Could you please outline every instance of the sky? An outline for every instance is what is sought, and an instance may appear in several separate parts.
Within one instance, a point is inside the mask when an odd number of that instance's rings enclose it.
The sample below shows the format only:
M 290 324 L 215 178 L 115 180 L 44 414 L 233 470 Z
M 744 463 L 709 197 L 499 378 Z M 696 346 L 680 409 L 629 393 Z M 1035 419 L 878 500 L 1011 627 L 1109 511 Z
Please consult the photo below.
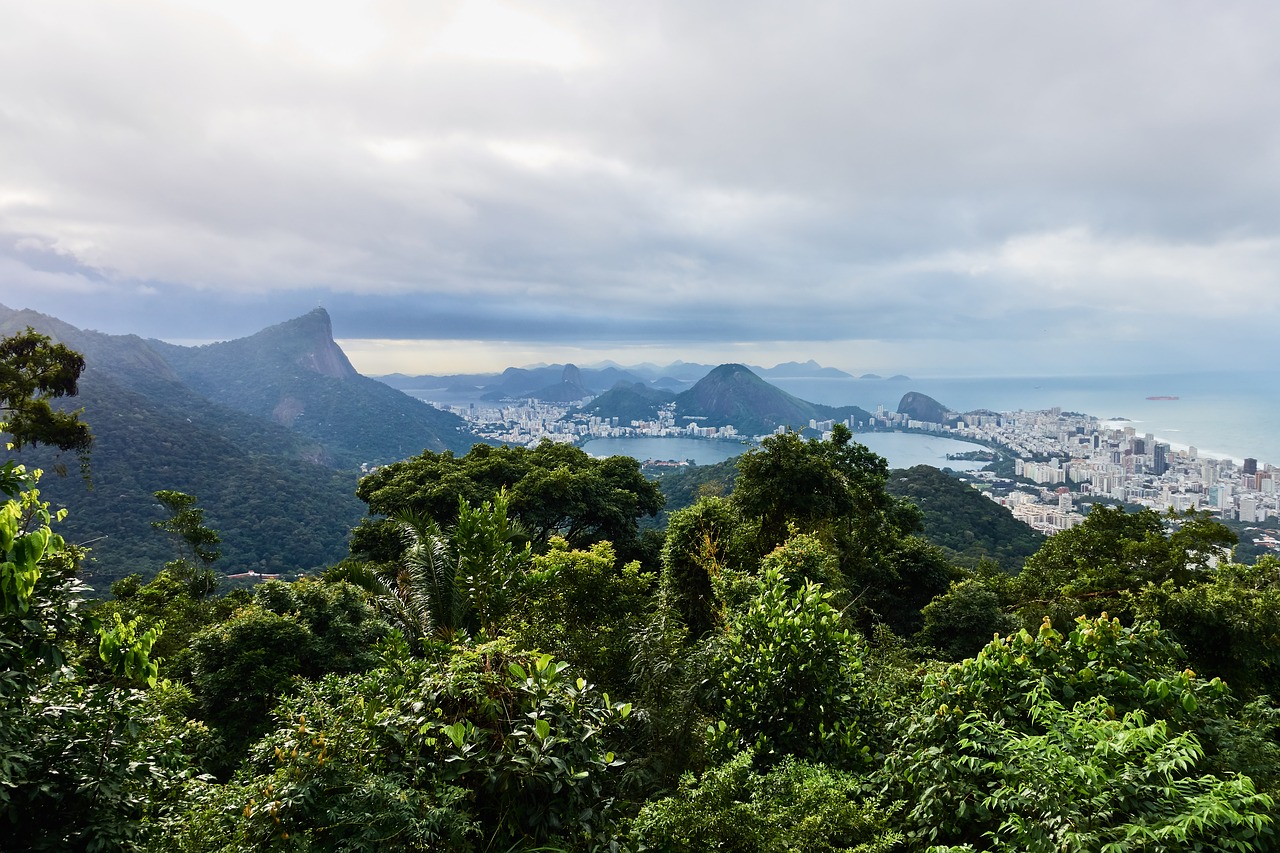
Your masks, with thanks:
M 1280 351 L 1280 3 L 1153 0 L 1057 3 L 876 0 L 580 2 L 576 0 L 0 0 L 0 304 L 49 313 L 79 327 L 188 343 L 236 338 L 324 306 L 351 361 L 365 374 L 475 372 L 538 362 L 774 362 L 812 359 L 850 371 L 942 376 L 1056 375 L 1270 367 Z

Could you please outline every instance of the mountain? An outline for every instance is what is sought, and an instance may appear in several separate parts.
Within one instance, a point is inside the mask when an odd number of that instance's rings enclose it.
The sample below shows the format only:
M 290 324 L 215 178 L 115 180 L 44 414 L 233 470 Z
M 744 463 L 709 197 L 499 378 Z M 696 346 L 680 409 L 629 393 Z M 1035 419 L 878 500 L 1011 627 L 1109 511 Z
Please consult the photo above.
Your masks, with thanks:
M 332 405 L 369 406 L 376 411 L 337 411 L 350 425 L 391 418 L 426 406 L 409 398 L 382 407 L 378 401 L 385 395 L 405 396 L 384 385 L 356 375 L 328 332 L 328 316 L 306 316 L 246 340 L 191 350 L 129 335 L 116 336 L 78 329 L 53 317 L 0 306 L 0 336 L 15 333 L 29 326 L 81 352 L 87 358 L 77 397 L 57 402 L 71 408 L 82 408 L 96 439 L 90 455 L 92 486 L 74 473 L 74 463 L 47 448 L 25 449 L 14 456 L 20 461 L 48 472 L 41 483 L 42 498 L 70 511 L 60 530 L 74 543 L 90 543 L 89 580 L 99 590 L 132 571 L 150 575 L 177 553 L 170 539 L 150 527 L 165 516 L 152 493 L 169 488 L 197 496 L 209 526 L 221 532 L 223 557 L 214 567 L 226 573 L 250 569 L 262 572 L 311 571 L 327 566 L 347 556 L 346 537 L 366 507 L 353 496 L 358 474 L 351 449 L 251 412 L 212 399 L 187 382 L 187 375 L 216 392 L 218 375 L 239 376 L 245 400 L 259 407 L 283 391 L 273 383 L 283 373 L 303 406 L 292 427 L 304 422 L 325 382 Z M 310 386 L 293 373 L 318 376 Z M 57 466 L 73 469 L 66 477 L 53 474 Z M 224 353 L 229 363 L 219 366 L 213 358 Z
M 378 381 L 400 390 L 421 390 L 442 389 L 456 393 L 480 392 L 482 399 L 493 401 L 508 399 L 534 398 L 550 402 L 572 402 L 595 394 L 620 382 L 645 382 L 641 376 L 611 364 L 592 368 L 579 368 L 572 364 L 526 366 L 525 368 L 509 367 L 500 374 L 489 373 L 411 376 L 399 373 L 375 377 Z M 570 383 L 573 387 L 562 386 L 567 371 L 577 376 Z
M 530 395 L 536 399 L 548 402 L 574 403 L 595 394 L 584 385 L 580 369 L 572 364 L 566 364 L 563 368 L 560 381 L 552 385 L 546 386 L 537 390 Z
M 387 463 L 428 450 L 466 452 L 475 441 L 460 418 L 358 373 L 333 339 L 330 318 L 324 309 L 318 308 L 303 316 L 268 328 L 246 338 L 196 347 L 184 347 L 157 341 L 147 342 L 172 368 L 182 382 L 204 397 L 233 409 L 273 421 L 323 445 L 336 464 Z
M 949 410 L 936 400 L 924 394 L 917 392 L 908 392 L 901 398 L 897 412 L 908 416 L 909 419 L 932 423 L 945 423 Z
M 869 414 L 858 407 L 835 408 L 807 402 L 771 385 L 742 364 L 724 364 L 715 368 L 692 387 L 674 397 L 676 417 L 697 420 L 704 426 L 734 425 L 744 435 L 766 434 L 781 426 L 803 429 L 808 427 L 811 421 L 838 420 L 853 416 L 857 419 L 869 418 Z
M 806 362 L 802 363 L 792 361 L 779 364 L 772 368 L 757 368 L 759 376 L 771 378 L 854 378 L 851 374 L 832 367 L 824 367 L 811 359 Z

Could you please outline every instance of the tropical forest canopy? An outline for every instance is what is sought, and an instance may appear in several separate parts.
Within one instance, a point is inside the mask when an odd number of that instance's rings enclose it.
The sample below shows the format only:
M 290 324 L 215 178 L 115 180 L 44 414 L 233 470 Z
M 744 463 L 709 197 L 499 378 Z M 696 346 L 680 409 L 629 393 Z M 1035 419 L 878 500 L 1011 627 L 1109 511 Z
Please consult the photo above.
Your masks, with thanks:
M 23 463 L 31 443 L 80 452 L 98 424 L 26 416 L 53 397 L 75 395 L 83 366 L 35 335 L 0 373 L 0 400 L 17 448 L 0 471 L 0 850 L 440 850 L 1151 851 L 1275 849 L 1280 720 L 1280 561 L 1232 562 L 1233 533 L 1209 518 L 1096 507 L 1083 523 L 1027 552 L 974 521 L 973 541 L 938 546 L 921 537 L 936 517 L 969 510 L 931 497 L 928 472 L 894 472 L 838 425 L 827 441 L 780 433 L 701 484 L 656 528 L 638 524 L 661 510 L 662 495 L 629 458 L 594 460 L 570 447 L 430 449 L 351 484 L 366 513 L 348 554 L 314 577 L 227 591 L 217 585 L 223 538 L 199 495 L 159 486 L 152 534 L 169 555 L 158 574 L 117 579 L 108 599 L 87 603 L 81 573 L 87 551 L 61 534 L 69 521 L 42 498 L 40 473 Z

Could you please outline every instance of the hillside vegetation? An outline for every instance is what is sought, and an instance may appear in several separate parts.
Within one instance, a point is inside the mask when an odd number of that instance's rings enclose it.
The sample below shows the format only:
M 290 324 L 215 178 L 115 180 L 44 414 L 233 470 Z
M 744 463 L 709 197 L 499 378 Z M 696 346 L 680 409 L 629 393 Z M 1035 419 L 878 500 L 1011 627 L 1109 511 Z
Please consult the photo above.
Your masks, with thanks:
M 370 514 L 352 554 L 316 577 L 220 593 L 205 569 L 216 560 L 219 535 L 192 495 L 163 490 L 163 535 L 182 552 L 149 581 L 134 575 L 113 584 L 111 598 L 88 605 L 80 578 L 85 553 L 62 536 L 67 521 L 37 495 L 38 477 L 11 458 L 0 469 L 0 850 L 38 851 L 632 851 L 775 850 L 957 853 L 1035 851 L 1265 851 L 1275 849 L 1280 740 L 1280 561 L 1230 562 L 1233 533 L 1202 513 L 1170 517 L 1096 506 L 1082 525 L 1048 538 L 1015 575 L 984 561 L 970 571 L 922 537 L 930 515 L 889 490 L 891 480 L 927 484 L 930 472 L 893 472 L 839 423 L 823 442 L 784 430 L 739 458 L 731 485 L 714 479 L 654 537 L 638 526 L 661 502 L 633 459 L 592 459 L 573 447 L 473 448 L 464 455 L 427 451 L 379 470 L 358 488 Z M 80 367 L 45 338 L 25 336 L 36 358 L 0 373 L 0 412 L 33 412 L 76 385 Z M 77 450 L 76 432 L 65 418 L 14 424 L 24 460 L 32 443 Z

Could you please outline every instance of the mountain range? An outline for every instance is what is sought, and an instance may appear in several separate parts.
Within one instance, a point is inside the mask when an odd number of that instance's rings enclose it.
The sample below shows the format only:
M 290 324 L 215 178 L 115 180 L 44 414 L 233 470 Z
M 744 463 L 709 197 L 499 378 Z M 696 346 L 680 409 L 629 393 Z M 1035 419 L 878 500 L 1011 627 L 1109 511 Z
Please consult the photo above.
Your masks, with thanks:
M 502 373 L 486 373 L 435 375 L 431 374 L 411 375 L 396 373 L 375 377 L 393 387 L 408 391 L 441 390 L 453 393 L 479 393 L 483 399 L 493 400 L 533 398 L 550 402 L 564 402 L 562 383 L 565 371 L 576 371 L 579 383 L 586 392 L 582 397 L 601 394 L 622 383 L 676 391 L 686 390 L 710 373 L 717 365 L 677 361 L 665 366 L 646 364 L 624 366 L 611 362 L 583 368 L 569 363 L 506 368 Z M 810 361 L 804 362 L 784 362 L 770 368 L 747 366 L 754 374 L 764 379 L 819 378 L 856 378 L 847 372 Z M 865 374 L 862 379 L 880 379 L 872 374 Z
M 250 570 L 262 573 L 311 571 L 345 558 L 347 535 L 366 509 L 353 495 L 360 470 L 427 451 L 466 452 L 477 440 L 464 420 L 375 379 L 360 375 L 334 340 L 329 316 L 322 308 L 240 339 L 194 347 L 79 329 L 47 315 L 0 306 L 0 337 L 30 327 L 84 354 L 87 364 L 75 398 L 58 402 L 81 409 L 95 436 L 91 459 L 91 482 L 74 475 L 44 477 L 42 496 L 71 512 L 63 528 L 70 541 L 92 546 L 87 573 L 97 587 L 135 571 L 148 575 L 177 555 L 174 543 L 150 527 L 164 516 L 153 492 L 169 488 L 197 496 L 209 526 L 221 532 L 223 557 L 217 568 L 227 573 Z M 516 368 L 487 377 L 483 393 L 567 402 L 593 396 L 606 381 L 610 387 L 578 411 L 628 422 L 652 419 L 660 406 L 671 406 L 678 420 L 709 426 L 734 425 L 744 435 L 765 434 L 782 425 L 804 430 L 813 421 L 870 418 L 862 408 L 816 405 L 782 391 L 757 374 L 849 376 L 812 362 L 783 364 L 766 371 L 735 363 L 711 367 L 680 362 L 664 367 L 623 368 L 612 364 L 582 370 L 571 364 Z M 20 452 L 19 460 L 48 471 L 69 466 L 47 447 Z M 478 375 L 449 377 L 398 377 L 402 387 L 441 378 L 476 391 Z
M 624 425 L 632 420 L 654 420 L 662 406 L 672 405 L 677 422 L 694 422 L 707 427 L 735 426 L 740 434 L 748 436 L 766 434 L 781 426 L 804 430 L 814 421 L 854 419 L 864 421 L 870 418 L 870 414 L 857 406 L 833 407 L 811 403 L 794 396 L 767 382 L 743 364 L 725 364 L 714 368 L 687 390 L 677 393 L 648 387 L 639 383 L 621 382 L 576 411 L 604 418 L 618 418 Z
M 98 588 L 132 571 L 150 574 L 177 555 L 172 542 L 149 526 L 165 517 L 152 493 L 167 488 L 196 495 L 210 525 L 222 534 L 222 571 L 276 572 L 317 569 L 346 557 L 346 537 L 365 510 L 354 494 L 360 462 L 387 462 L 429 449 L 466 451 L 474 441 L 460 419 L 357 373 L 331 338 L 329 315 L 320 310 L 240 340 L 194 348 L 79 329 L 47 315 L 0 306 L 0 335 L 11 335 L 29 326 L 82 353 L 87 361 L 77 397 L 61 401 L 82 411 L 95 436 L 91 457 L 91 483 L 73 474 L 57 477 L 52 471 L 67 462 L 48 448 L 23 449 L 16 458 L 48 472 L 41 484 L 42 497 L 71 511 L 62 528 L 69 541 L 92 544 L 87 574 Z

